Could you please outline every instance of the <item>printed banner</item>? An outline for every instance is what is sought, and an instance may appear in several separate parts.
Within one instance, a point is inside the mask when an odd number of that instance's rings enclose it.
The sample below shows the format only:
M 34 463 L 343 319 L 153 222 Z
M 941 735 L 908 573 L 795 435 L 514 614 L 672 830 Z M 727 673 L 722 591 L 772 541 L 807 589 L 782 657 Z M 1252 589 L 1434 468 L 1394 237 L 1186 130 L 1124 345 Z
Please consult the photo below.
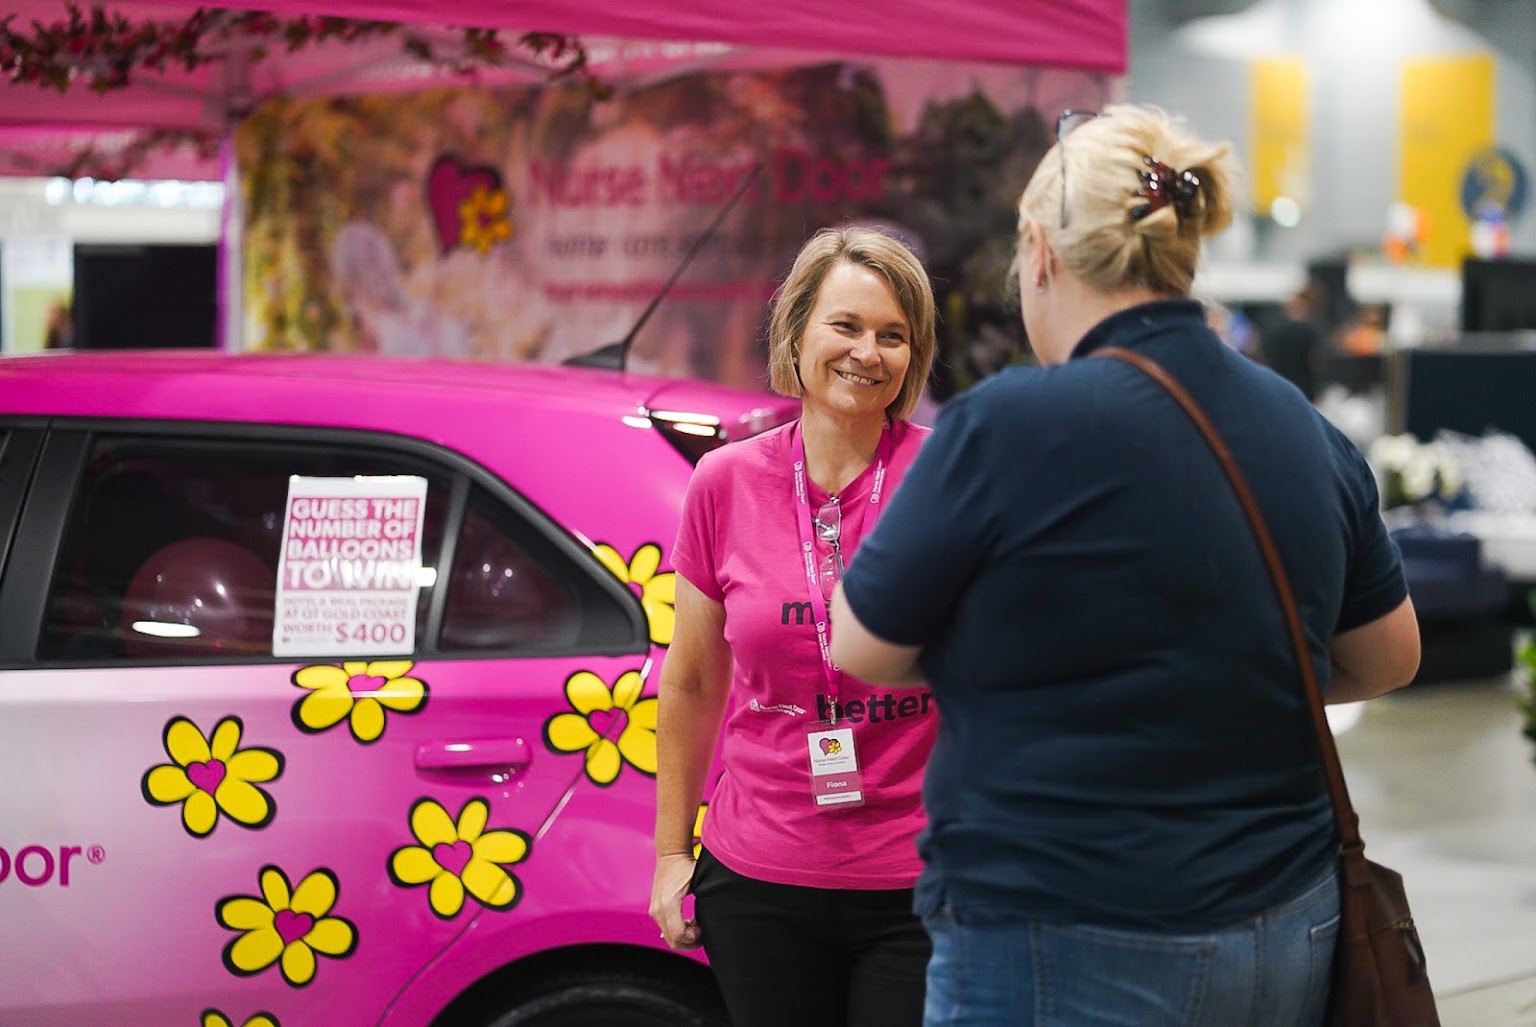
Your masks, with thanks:
M 290 480 L 278 572 L 272 654 L 279 656 L 405 655 L 414 651 L 421 563 L 421 532 L 427 485 L 425 478 L 410 476 L 369 476 L 325 478 L 293 476 Z
M 913 245 L 935 281 L 942 321 L 938 399 L 1023 354 L 1023 338 L 1008 276 L 1016 236 L 1016 199 L 1051 138 L 1059 109 L 1104 105 L 1118 80 L 1079 71 L 916 61 L 876 61 L 683 74 L 598 101 L 579 85 L 438 89 L 412 94 L 273 101 L 243 122 L 237 141 L 242 176 L 246 349 L 352 351 L 557 362 L 623 339 L 739 187 L 751 184 L 633 342 L 631 369 L 765 388 L 765 328 L 768 300 L 802 242 L 819 227 L 858 221 L 884 227 Z
M 1470 159 L 1495 142 L 1496 60 L 1491 53 L 1404 60 L 1399 84 L 1398 197 L 1421 217 L 1422 249 L 1416 255 L 1424 264 L 1458 268 L 1471 249 L 1471 221 L 1460 205 L 1460 182 Z
M 1273 214 L 1275 201 L 1293 200 L 1303 210 L 1310 206 L 1311 159 L 1310 146 L 1310 101 L 1312 84 L 1309 63 L 1302 57 L 1273 57 L 1253 60 L 1249 66 L 1249 89 L 1250 173 L 1252 209 L 1265 217 Z

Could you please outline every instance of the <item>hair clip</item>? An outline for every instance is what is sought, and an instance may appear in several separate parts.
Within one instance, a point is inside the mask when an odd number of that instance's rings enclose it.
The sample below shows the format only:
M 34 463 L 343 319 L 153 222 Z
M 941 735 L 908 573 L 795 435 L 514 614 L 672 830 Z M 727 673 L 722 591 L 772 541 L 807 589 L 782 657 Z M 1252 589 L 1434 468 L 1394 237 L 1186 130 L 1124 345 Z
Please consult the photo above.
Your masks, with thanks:
M 1189 170 L 1177 171 L 1154 157 L 1146 156 L 1143 161 L 1148 167 L 1138 173 L 1142 183 L 1137 194 L 1149 201 L 1131 210 L 1131 218 L 1139 220 L 1172 203 L 1180 220 L 1189 218 L 1193 211 L 1193 204 L 1201 185 L 1198 175 Z

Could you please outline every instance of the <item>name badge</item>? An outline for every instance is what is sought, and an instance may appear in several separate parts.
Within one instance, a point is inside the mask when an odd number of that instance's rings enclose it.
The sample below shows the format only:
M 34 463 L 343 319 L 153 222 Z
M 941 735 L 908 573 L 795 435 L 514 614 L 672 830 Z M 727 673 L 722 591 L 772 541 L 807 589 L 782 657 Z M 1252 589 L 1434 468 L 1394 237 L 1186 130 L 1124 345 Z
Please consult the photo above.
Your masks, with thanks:
M 811 731 L 808 737 L 813 800 L 818 809 L 856 808 L 865 804 L 862 783 L 851 727 Z

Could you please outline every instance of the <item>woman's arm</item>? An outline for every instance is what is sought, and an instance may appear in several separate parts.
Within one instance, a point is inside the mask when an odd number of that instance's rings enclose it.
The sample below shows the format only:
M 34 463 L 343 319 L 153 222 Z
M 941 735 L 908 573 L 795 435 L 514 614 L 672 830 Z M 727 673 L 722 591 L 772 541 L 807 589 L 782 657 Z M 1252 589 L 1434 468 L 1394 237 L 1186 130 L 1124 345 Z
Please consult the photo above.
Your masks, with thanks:
M 872 633 L 856 618 L 845 596 L 840 582 L 834 594 L 831 615 L 831 655 L 834 664 L 843 671 L 867 682 L 894 687 L 921 687 L 925 685 L 918 663 L 921 647 L 900 645 L 883 640 Z
M 1410 683 L 1418 670 L 1421 653 L 1420 635 L 1412 602 L 1410 597 L 1389 613 L 1375 620 L 1335 636 L 1329 646 L 1332 668 L 1331 681 L 1325 698 L 1327 703 L 1341 703 L 1374 698 Z
M 693 949 L 701 943 L 696 923 L 682 917 L 682 903 L 694 868 L 693 846 L 694 828 L 705 781 L 715 749 L 731 679 L 731 654 L 724 635 L 725 609 L 678 574 L 674 638 L 662 665 L 659 689 L 657 733 L 657 814 L 655 836 L 657 860 L 650 911 L 670 946 Z

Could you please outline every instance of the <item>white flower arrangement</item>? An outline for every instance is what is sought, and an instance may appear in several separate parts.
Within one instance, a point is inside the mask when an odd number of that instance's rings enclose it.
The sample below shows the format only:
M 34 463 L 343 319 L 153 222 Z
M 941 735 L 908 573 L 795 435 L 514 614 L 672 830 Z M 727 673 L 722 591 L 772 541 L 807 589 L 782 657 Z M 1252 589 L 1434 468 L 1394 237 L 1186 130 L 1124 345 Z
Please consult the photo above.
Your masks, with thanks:
M 1461 493 L 1464 482 L 1450 448 L 1438 441 L 1423 443 L 1410 433 L 1381 436 L 1370 444 L 1367 456 L 1380 481 L 1383 504 L 1385 508 L 1422 503 L 1430 498 L 1451 502 Z

